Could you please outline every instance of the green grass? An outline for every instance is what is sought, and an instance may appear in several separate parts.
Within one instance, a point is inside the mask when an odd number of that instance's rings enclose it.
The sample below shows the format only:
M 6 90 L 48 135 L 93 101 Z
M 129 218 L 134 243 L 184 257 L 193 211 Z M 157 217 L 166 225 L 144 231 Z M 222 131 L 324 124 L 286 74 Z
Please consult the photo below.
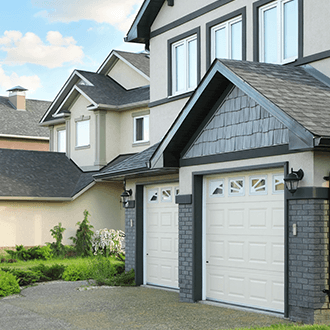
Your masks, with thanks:
M 328 325 L 304 325 L 286 324 L 278 324 L 267 327 L 245 328 L 238 328 L 234 330 L 252 330 L 250 329 L 257 330 L 330 330 L 330 326 Z

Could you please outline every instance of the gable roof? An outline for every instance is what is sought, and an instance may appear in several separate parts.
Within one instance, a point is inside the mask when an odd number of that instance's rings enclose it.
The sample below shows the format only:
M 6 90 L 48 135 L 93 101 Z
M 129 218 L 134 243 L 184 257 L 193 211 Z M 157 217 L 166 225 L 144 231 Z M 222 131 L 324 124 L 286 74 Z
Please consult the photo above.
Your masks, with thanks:
M 29 138 L 40 138 L 44 140 L 49 140 L 49 130 L 38 125 L 40 118 L 48 108 L 51 102 L 31 99 L 26 99 L 26 110 L 16 110 L 10 102 L 8 97 L 0 97 L 0 136 L 11 136 Z
M 64 153 L 18 150 L 4 149 L 0 149 L 0 199 L 4 197 L 18 198 L 19 197 L 29 198 L 56 199 L 70 199 L 80 191 L 94 181 L 92 175 L 96 172 L 83 173 L 72 161 L 68 159 Z
M 151 167 L 155 166 L 161 158 L 164 166 L 177 166 L 181 152 L 188 143 L 201 124 L 205 121 L 209 112 L 219 101 L 230 84 L 238 87 L 284 125 L 304 143 L 306 147 L 311 148 L 318 145 L 323 138 L 330 139 L 330 128 L 328 124 L 330 117 L 330 86 L 329 79 L 322 75 L 316 70 L 310 67 L 295 67 L 253 62 L 226 60 L 216 60 L 211 67 L 167 133 L 151 159 Z

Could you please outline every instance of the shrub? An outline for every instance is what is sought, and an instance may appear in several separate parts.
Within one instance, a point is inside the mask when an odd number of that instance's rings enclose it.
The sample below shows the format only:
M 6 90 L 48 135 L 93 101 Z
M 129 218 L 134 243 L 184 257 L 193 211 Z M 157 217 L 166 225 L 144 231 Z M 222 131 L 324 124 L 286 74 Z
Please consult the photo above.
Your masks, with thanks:
M 87 217 L 91 215 L 89 213 L 86 209 L 84 212 L 84 220 L 81 222 L 79 222 L 75 225 L 79 226 L 79 227 L 76 232 L 76 237 L 70 237 L 70 238 L 73 242 L 75 245 L 76 251 L 78 256 L 82 256 L 84 257 L 91 256 L 92 254 L 92 238 L 93 232 L 90 228 L 94 228 L 90 223 Z
M 54 228 L 50 230 L 52 236 L 56 241 L 50 244 L 49 244 L 53 251 L 56 256 L 59 256 L 63 254 L 64 246 L 62 243 L 63 237 L 63 233 L 66 229 L 62 227 L 61 221 L 59 224 L 53 227 Z
M 4 297 L 13 294 L 18 293 L 20 292 L 20 288 L 17 280 L 13 274 L 2 271 L 0 271 L 0 297 Z
M 6 269 L 2 268 L 2 270 L 4 270 L 9 273 L 15 276 L 20 286 L 23 286 L 30 285 L 39 281 L 40 281 L 40 276 L 39 274 L 35 272 L 30 270 L 10 269 L 11 268 Z
M 134 269 L 129 270 L 131 271 L 120 273 L 122 274 L 117 274 L 113 279 L 113 283 L 110 285 L 117 286 L 135 286 L 135 274 Z
M 114 266 L 113 266 L 108 258 L 99 258 L 101 257 L 94 259 L 91 264 L 91 277 L 96 281 L 97 285 L 101 285 L 108 284 L 110 280 L 115 276 L 116 270 Z
M 62 277 L 63 280 L 68 281 L 86 280 L 91 278 L 90 274 L 91 272 L 89 269 L 87 264 L 83 264 L 79 265 L 69 265 L 64 271 Z
M 97 230 L 92 237 L 92 245 L 95 255 L 102 254 L 106 256 L 109 255 L 114 254 L 118 255 L 124 251 L 122 245 L 125 234 L 123 231 L 119 230 L 110 229 L 104 228 L 106 229 Z
M 51 258 L 52 256 L 52 252 L 50 247 L 49 246 L 45 246 L 39 247 L 41 246 L 32 247 L 28 249 L 25 249 L 23 245 L 16 245 L 16 251 L 10 250 L 6 250 L 6 252 L 12 257 L 7 262 L 12 263 L 17 261 L 14 259 L 24 260 L 24 261 L 37 259 L 42 260 L 47 260 Z
M 45 281 L 56 280 L 61 279 L 64 272 L 66 268 L 67 267 L 61 264 L 56 264 L 48 266 L 47 266 L 43 264 L 39 264 L 39 265 L 31 267 L 28 269 L 39 275 L 40 279 L 40 281 Z

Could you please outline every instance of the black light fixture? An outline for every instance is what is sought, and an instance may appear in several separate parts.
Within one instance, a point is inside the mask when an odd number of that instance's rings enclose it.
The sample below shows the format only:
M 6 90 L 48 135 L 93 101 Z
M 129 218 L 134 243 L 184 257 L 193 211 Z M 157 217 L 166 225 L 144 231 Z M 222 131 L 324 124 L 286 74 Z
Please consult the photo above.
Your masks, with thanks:
M 304 175 L 304 173 L 302 169 L 300 169 L 297 171 L 293 171 L 293 168 L 291 168 L 291 173 L 288 174 L 284 179 L 286 187 L 292 195 L 297 191 L 299 181 L 303 179 Z
M 126 181 L 124 180 L 123 184 L 123 188 L 124 190 L 120 197 L 121 197 L 122 203 L 124 208 L 131 208 L 135 206 L 135 205 L 134 201 L 130 201 L 129 199 L 132 194 L 132 189 L 127 190 L 126 187 Z

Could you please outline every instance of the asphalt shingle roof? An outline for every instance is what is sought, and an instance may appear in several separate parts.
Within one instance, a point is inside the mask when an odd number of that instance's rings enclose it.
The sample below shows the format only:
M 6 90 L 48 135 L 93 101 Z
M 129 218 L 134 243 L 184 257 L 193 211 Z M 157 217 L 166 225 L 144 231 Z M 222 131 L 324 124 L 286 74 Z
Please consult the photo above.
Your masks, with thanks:
M 0 134 L 16 135 L 36 137 L 49 137 L 49 129 L 38 125 L 39 121 L 42 116 L 50 106 L 51 102 L 38 100 L 26 99 L 26 111 L 16 110 L 10 102 L 8 97 L 0 97 Z
M 150 75 L 149 55 L 150 54 L 142 53 L 135 53 L 120 51 L 116 50 L 115 52 L 117 53 L 124 58 L 133 65 L 149 77 Z
M 73 196 L 93 181 L 92 175 L 96 172 L 83 173 L 72 161 L 68 159 L 64 153 L 17 150 L 5 149 L 0 149 L 0 196 L 21 197 L 55 197 L 60 198 Z
M 80 89 L 90 97 L 95 103 L 116 106 L 123 106 L 138 102 L 147 101 L 149 100 L 149 86 L 146 86 L 129 90 L 127 90 L 120 85 L 114 80 L 108 76 L 103 76 L 105 75 L 84 71 L 77 71 L 82 75 L 89 81 L 94 85 L 92 86 L 82 85 L 78 85 Z
M 308 130 L 316 135 L 323 136 L 330 136 L 330 87 L 325 84 L 313 76 L 303 67 L 284 66 L 273 64 L 269 64 L 253 62 L 226 60 L 220 62 L 269 100 L 302 125 Z

